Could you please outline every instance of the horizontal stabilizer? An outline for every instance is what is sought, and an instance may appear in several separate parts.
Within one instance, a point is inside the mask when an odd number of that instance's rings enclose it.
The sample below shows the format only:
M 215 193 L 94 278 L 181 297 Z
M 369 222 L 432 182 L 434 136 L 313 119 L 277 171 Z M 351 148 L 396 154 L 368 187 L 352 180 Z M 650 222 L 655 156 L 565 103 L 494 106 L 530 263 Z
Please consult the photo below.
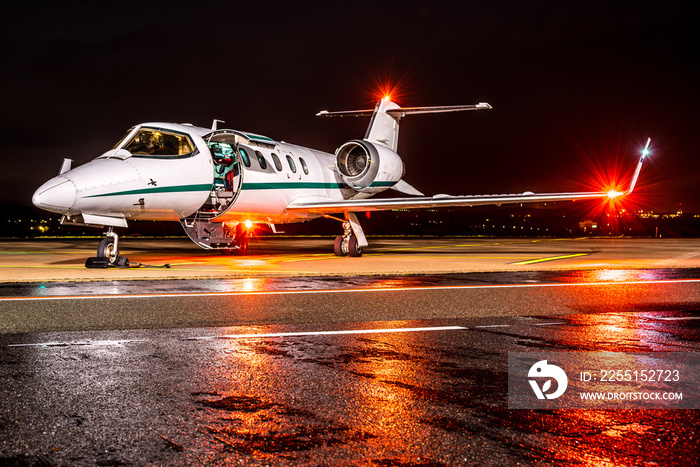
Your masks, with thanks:
M 422 107 L 402 107 L 386 110 L 387 114 L 395 118 L 402 118 L 407 115 L 412 114 L 417 114 L 440 113 L 470 110 L 484 110 L 493 108 L 487 103 L 480 103 L 475 105 L 460 105 L 444 106 Z M 326 110 L 321 111 L 316 114 L 317 116 L 338 117 L 343 117 L 347 116 L 360 117 L 372 116 L 376 109 L 367 109 L 366 110 L 336 111 L 330 112 Z
M 364 139 L 370 142 L 382 144 L 397 152 L 398 146 L 399 125 L 402 118 L 410 114 L 423 114 L 452 112 L 470 110 L 480 110 L 493 108 L 487 103 L 479 103 L 475 105 L 458 105 L 423 107 L 401 107 L 391 101 L 388 96 L 377 103 L 375 109 L 344 111 L 336 111 L 330 112 L 326 110 L 317 113 L 316 116 L 339 117 L 351 116 L 355 117 L 372 116 L 371 120 Z
M 419 114 L 440 113 L 460 111 L 471 110 L 484 110 L 493 108 L 487 103 L 480 103 L 475 105 L 462 105 L 444 106 L 422 107 L 404 107 L 396 109 L 387 110 L 387 114 L 400 118 L 410 114 Z

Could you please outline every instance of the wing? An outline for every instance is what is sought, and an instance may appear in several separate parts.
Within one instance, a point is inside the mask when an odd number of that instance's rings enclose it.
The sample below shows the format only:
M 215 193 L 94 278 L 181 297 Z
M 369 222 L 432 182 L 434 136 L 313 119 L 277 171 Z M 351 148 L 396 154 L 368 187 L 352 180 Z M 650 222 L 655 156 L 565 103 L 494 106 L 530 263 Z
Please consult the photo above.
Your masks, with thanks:
M 432 197 L 367 199 L 333 200 L 302 198 L 294 201 L 287 206 L 287 211 L 291 212 L 321 214 L 344 212 L 356 212 L 379 211 L 401 209 L 424 209 L 450 207 L 466 207 L 486 205 L 495 205 L 563 201 L 571 201 L 614 197 L 624 194 L 619 192 L 610 193 L 594 192 L 566 193 L 552 193 L 538 194 L 527 192 L 520 194 L 482 195 L 456 196 L 438 195 Z
M 592 192 L 536 193 L 528 192 L 517 194 L 474 195 L 461 196 L 439 195 L 431 197 L 403 198 L 333 200 L 321 198 L 301 198 L 293 201 L 287 207 L 287 211 L 291 212 L 317 214 L 326 214 L 344 212 L 348 213 L 402 209 L 424 209 L 450 207 L 466 207 L 488 205 L 518 204 L 563 201 L 571 201 L 597 199 L 614 198 L 631 193 L 635 186 L 645 158 L 649 153 L 650 138 L 641 155 L 627 191 Z

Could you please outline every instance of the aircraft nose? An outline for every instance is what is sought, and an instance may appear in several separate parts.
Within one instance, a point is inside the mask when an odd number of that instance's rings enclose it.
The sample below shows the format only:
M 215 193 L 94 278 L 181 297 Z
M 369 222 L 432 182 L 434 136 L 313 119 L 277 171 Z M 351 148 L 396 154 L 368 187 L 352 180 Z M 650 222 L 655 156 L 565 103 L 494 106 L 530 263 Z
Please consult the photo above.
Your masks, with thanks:
M 32 201 L 34 205 L 45 210 L 60 213 L 66 213 L 74 206 L 77 196 L 77 191 L 72 181 L 64 177 L 55 177 L 37 189 L 33 196 Z

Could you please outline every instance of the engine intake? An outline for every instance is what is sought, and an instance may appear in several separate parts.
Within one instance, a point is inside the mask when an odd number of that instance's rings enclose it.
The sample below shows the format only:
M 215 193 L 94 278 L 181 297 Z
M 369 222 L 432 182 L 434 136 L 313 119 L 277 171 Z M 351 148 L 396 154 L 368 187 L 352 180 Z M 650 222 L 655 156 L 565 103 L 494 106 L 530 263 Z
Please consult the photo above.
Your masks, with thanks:
M 369 169 L 371 159 L 366 148 L 358 144 L 345 144 L 340 150 L 337 157 L 337 162 L 338 168 L 342 175 L 349 177 L 356 177 L 360 176 Z
M 356 191 L 367 193 L 376 193 L 388 189 L 401 179 L 404 173 L 404 165 L 397 153 L 386 147 L 365 141 L 359 140 L 351 140 L 340 147 L 336 152 L 336 169 L 345 183 Z

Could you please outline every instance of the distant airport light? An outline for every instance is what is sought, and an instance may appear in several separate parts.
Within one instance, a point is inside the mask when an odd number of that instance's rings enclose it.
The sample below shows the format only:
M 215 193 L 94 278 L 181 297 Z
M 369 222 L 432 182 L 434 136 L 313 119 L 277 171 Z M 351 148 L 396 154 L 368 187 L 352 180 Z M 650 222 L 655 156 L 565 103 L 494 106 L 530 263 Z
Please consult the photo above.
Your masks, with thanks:
M 611 199 L 613 199 L 625 193 L 612 189 L 608 191 L 607 192 L 607 196 Z
M 245 228 L 248 230 L 250 230 L 253 226 L 254 225 L 252 221 L 250 220 L 245 220 L 244 223 Z

